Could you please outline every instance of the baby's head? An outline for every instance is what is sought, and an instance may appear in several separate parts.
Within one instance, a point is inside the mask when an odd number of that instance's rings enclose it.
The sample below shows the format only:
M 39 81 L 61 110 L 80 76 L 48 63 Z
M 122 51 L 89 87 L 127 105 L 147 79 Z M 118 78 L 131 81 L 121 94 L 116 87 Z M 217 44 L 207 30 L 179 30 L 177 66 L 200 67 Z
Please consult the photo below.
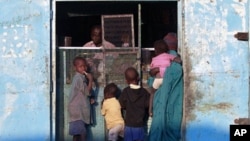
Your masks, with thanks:
M 125 78 L 128 84 L 138 84 L 139 78 L 139 74 L 137 70 L 133 67 L 130 67 L 126 69 L 125 72 Z
M 104 91 L 104 99 L 106 99 L 116 97 L 117 91 L 118 93 L 118 88 L 116 84 L 114 83 L 109 83 L 109 84 L 105 86 Z
M 75 71 L 80 73 L 83 74 L 87 71 L 87 63 L 85 59 L 82 57 L 78 56 L 74 58 L 73 63 L 75 70 Z
M 158 55 L 162 53 L 166 53 L 168 50 L 168 46 L 165 42 L 164 40 L 158 40 L 154 42 L 155 55 Z

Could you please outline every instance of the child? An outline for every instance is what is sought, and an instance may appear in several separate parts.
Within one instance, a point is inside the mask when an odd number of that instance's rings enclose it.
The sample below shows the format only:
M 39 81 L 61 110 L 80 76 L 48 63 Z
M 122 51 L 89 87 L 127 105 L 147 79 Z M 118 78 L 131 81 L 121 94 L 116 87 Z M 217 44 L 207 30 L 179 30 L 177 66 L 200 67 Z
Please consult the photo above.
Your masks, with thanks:
M 102 102 L 101 113 L 105 118 L 106 124 L 108 131 L 108 140 L 111 141 L 117 141 L 119 134 L 122 138 L 123 137 L 124 121 L 121 112 L 121 107 L 119 102 L 116 98 L 116 96 L 118 89 L 117 85 L 113 83 L 109 83 L 104 89 L 104 98 Z
M 121 46 L 124 47 L 130 47 L 131 46 L 130 43 L 130 38 L 129 34 L 122 34 L 121 38 L 122 44 Z
M 145 128 L 146 122 L 145 120 L 148 112 L 147 112 L 149 105 L 149 99 L 150 95 L 147 90 L 138 85 L 139 77 L 139 75 L 136 69 L 132 67 L 130 67 L 125 70 L 125 77 L 126 81 L 129 86 L 123 89 L 123 90 L 119 98 L 119 101 L 123 110 L 125 110 L 125 124 L 124 137 L 125 141 L 144 141 L 145 133 Z
M 152 58 L 152 63 L 151 61 L 150 68 L 151 70 L 158 67 L 159 68 L 159 72 L 155 75 L 155 78 L 152 86 L 153 86 L 154 89 L 158 89 L 162 83 L 162 79 L 167 67 L 170 66 L 171 62 L 175 57 L 176 56 L 167 53 L 168 49 L 168 47 L 164 40 L 158 40 L 154 42 L 154 46 L 155 54 L 156 56 Z
M 93 78 L 91 74 L 90 73 L 86 73 L 87 69 L 87 64 L 85 59 L 81 57 L 77 57 L 73 59 L 73 64 L 76 72 L 73 78 L 71 89 L 69 102 L 68 106 L 69 118 L 69 134 L 73 136 L 73 141 L 85 141 L 86 139 L 86 125 L 90 123 L 90 103 L 89 99 L 90 93 L 92 86 Z M 87 78 L 88 80 L 88 85 L 87 82 Z M 90 102 L 93 103 L 93 102 L 94 101 Z

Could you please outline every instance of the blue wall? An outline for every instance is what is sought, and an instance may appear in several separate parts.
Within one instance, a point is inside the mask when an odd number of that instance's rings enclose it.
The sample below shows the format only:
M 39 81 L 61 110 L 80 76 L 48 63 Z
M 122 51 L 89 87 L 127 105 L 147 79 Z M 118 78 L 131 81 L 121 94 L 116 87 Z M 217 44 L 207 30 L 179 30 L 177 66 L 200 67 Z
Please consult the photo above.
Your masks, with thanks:
M 233 36 L 238 32 L 249 32 L 248 21 L 249 23 L 249 4 L 245 1 L 228 0 L 224 1 L 213 0 L 207 1 L 194 0 L 185 2 L 184 15 L 184 24 L 182 53 L 184 58 L 185 86 L 185 115 L 184 119 L 185 137 L 186 141 L 225 141 L 229 140 L 229 128 L 230 124 L 234 124 L 234 119 L 246 117 L 247 118 L 249 114 L 249 65 L 248 61 L 249 57 L 249 46 L 248 42 L 239 41 Z
M 42 141 L 50 139 L 50 69 L 50 25 L 49 20 L 50 8 L 50 0 L 39 1 L 41 0 L 0 0 L 1 9 L 0 20 L 0 79 L 0 99 L 1 103 L 0 110 L 0 140 L 7 141 L 17 140 L 22 141 L 32 140 L 37 141 L 41 140 Z

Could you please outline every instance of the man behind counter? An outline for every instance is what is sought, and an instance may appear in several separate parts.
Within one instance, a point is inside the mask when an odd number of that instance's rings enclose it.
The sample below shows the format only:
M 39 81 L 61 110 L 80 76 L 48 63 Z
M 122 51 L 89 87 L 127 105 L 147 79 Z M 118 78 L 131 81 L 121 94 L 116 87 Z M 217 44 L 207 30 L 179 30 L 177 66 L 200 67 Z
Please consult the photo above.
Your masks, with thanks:
M 83 47 L 100 47 L 106 49 L 110 49 L 115 48 L 115 45 L 108 41 L 102 38 L 102 27 L 99 25 L 94 25 L 91 29 L 90 38 L 91 36 L 91 41 L 88 42 L 83 45 Z M 88 63 L 92 72 L 96 73 L 96 70 L 100 76 L 98 76 L 98 82 L 103 82 L 104 80 L 104 74 L 103 70 L 104 64 L 102 60 L 104 59 L 103 53 L 99 52 L 101 53 L 95 53 L 92 59 L 88 58 L 87 59 Z M 93 60 L 94 59 L 100 60 L 97 67 L 94 65 Z M 117 57 L 117 54 L 115 53 L 106 53 L 106 55 L 110 55 L 114 57 Z
M 83 45 L 83 47 L 98 47 L 111 48 L 115 48 L 115 45 L 110 42 L 109 42 L 105 40 L 102 41 L 102 29 L 100 25 L 96 25 L 92 27 L 91 30 L 91 41 L 88 42 Z

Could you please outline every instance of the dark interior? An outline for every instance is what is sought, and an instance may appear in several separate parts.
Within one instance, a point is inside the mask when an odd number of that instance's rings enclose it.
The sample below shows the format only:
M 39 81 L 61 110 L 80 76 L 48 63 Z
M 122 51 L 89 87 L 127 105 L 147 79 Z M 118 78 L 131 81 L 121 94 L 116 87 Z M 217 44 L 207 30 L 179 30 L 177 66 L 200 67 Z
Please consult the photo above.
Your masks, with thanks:
M 58 46 L 63 46 L 63 40 L 66 35 L 72 37 L 72 46 L 81 46 L 85 43 L 90 40 L 90 30 L 91 26 L 97 24 L 101 24 L 101 15 L 128 14 L 134 14 L 134 24 L 135 46 L 138 46 L 138 4 L 141 4 L 141 43 L 142 47 L 152 47 L 154 41 L 163 38 L 166 33 L 171 32 L 177 32 L 177 1 L 165 2 L 147 2 L 149 1 L 137 2 L 126 1 L 118 2 L 117 1 L 111 2 L 93 2 L 56 2 L 56 33 L 58 41 Z

